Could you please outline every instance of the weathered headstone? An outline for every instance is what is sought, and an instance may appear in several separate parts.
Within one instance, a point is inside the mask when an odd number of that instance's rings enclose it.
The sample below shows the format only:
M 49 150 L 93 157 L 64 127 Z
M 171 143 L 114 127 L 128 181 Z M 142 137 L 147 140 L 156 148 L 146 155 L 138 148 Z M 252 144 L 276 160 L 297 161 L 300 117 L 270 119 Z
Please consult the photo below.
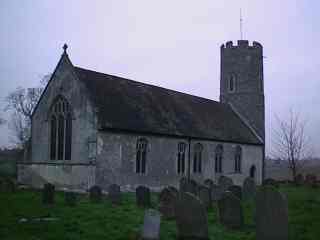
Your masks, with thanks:
M 159 239 L 160 233 L 160 221 L 161 223 L 160 213 L 157 211 L 153 209 L 149 209 L 145 211 L 143 227 L 142 228 L 142 235 L 141 233 L 142 240 L 155 240 Z
M 192 194 L 188 192 L 180 192 L 176 205 L 176 220 L 178 239 L 193 239 L 198 240 L 202 239 L 203 240 L 208 239 L 208 231 L 207 212 L 204 206 L 201 202 L 199 198 Z
M 64 193 L 65 197 L 65 203 L 66 205 L 71 207 L 76 206 L 77 202 L 77 194 L 74 192 L 66 192 Z
M 202 202 L 206 209 L 209 209 L 211 206 L 211 193 L 209 188 L 205 186 L 199 186 L 199 190 L 198 194 L 199 198 Z
M 53 184 L 47 183 L 45 183 L 42 192 L 42 203 L 45 204 L 54 204 L 55 200 L 54 195 L 55 197 L 55 186 Z
M 240 199 L 235 196 L 234 196 L 231 192 L 227 191 L 223 193 L 222 197 L 218 202 L 218 209 L 219 219 L 220 223 L 227 227 L 228 228 L 233 229 L 237 229 L 242 227 L 244 222 L 243 215 L 243 211 Z
M 243 187 L 243 199 L 246 200 L 254 199 L 256 192 L 256 185 L 254 179 L 250 177 L 248 177 L 244 180 Z
M 175 204 L 178 196 L 178 192 L 177 192 L 171 188 L 167 187 L 162 190 L 159 196 L 159 210 L 164 218 L 167 219 L 171 219 L 175 217 Z
M 256 202 L 256 240 L 288 240 L 288 213 L 287 202 L 284 196 L 272 186 L 264 186 L 257 191 Z
M 233 185 L 233 180 L 231 178 L 224 176 L 220 176 L 218 180 L 218 183 L 220 187 L 221 187 L 223 192 L 227 190 L 229 187 Z
M 214 183 L 214 181 L 210 179 L 205 179 L 204 181 L 204 185 L 205 185 L 210 188 L 211 188 L 211 187 Z
M 95 185 L 96 186 L 92 186 L 89 190 L 89 197 L 92 203 L 93 202 L 101 202 L 102 200 L 102 190 L 99 186 Z
M 234 195 L 241 200 L 242 200 L 242 189 L 241 187 L 236 185 L 233 185 L 229 187 L 228 190 L 229 191 Z
M 148 207 L 152 204 L 151 203 L 150 189 L 144 186 L 138 186 L 136 189 L 136 197 L 137 205 L 140 207 Z
M 120 204 L 121 200 L 121 193 L 120 186 L 116 184 L 111 184 L 108 188 L 108 198 L 110 199 L 113 204 Z
M 221 199 L 223 192 L 223 190 L 221 186 L 214 184 L 211 187 L 211 200 L 213 201 L 217 201 Z
M 271 178 L 268 178 L 264 180 L 263 183 L 264 186 L 269 185 L 277 188 L 278 187 L 278 183 L 276 182 L 277 181 Z

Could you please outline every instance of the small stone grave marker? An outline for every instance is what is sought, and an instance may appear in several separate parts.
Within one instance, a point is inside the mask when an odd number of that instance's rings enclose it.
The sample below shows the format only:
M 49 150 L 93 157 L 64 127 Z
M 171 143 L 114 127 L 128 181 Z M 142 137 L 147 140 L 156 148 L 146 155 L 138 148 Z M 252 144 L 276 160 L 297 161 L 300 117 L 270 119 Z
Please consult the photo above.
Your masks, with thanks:
M 199 198 L 202 202 L 206 209 L 209 209 L 211 206 L 211 193 L 209 188 L 205 186 L 199 186 Z
M 145 211 L 143 227 L 142 228 L 142 232 L 141 236 L 143 240 L 158 240 L 160 235 L 160 225 L 161 221 L 160 214 L 159 212 L 153 209 L 149 209 Z
M 233 185 L 234 185 L 233 182 L 234 181 L 230 178 L 225 176 L 220 176 L 218 182 L 218 183 L 221 188 L 223 192 L 227 190 L 228 190 L 229 187 Z
M 138 186 L 136 189 L 136 196 L 137 206 L 142 207 L 148 207 L 152 204 L 151 203 L 150 189 L 144 186 Z
M 116 184 L 111 184 L 108 188 L 108 198 L 110 199 L 113 204 L 120 204 L 121 200 L 121 193 L 120 186 Z
M 246 200 L 254 199 L 256 194 L 256 185 L 254 179 L 250 177 L 248 177 L 244 180 L 243 187 L 243 199 Z
M 66 205 L 71 207 L 76 206 L 77 202 L 77 194 L 74 192 L 66 192 L 64 193 L 65 197 L 65 203 Z
M 242 200 L 242 189 L 241 187 L 236 185 L 233 185 L 229 187 L 228 190 L 229 191 L 233 193 L 233 195 L 234 195 L 238 198 L 240 199 L 238 200 Z
M 175 217 L 175 204 L 178 196 L 178 192 L 177 192 L 171 188 L 167 187 L 162 190 L 159 196 L 159 210 L 164 218 L 167 219 L 171 219 Z
M 211 200 L 213 201 L 217 201 L 221 199 L 223 192 L 223 190 L 221 186 L 214 184 L 211 187 Z
M 92 202 L 93 202 L 97 203 L 102 201 L 102 190 L 99 186 L 96 185 L 92 186 L 89 190 L 89 197 L 91 201 Z
M 55 186 L 53 184 L 47 183 L 45 183 L 42 192 L 42 203 L 45 204 L 54 204 L 55 200 Z

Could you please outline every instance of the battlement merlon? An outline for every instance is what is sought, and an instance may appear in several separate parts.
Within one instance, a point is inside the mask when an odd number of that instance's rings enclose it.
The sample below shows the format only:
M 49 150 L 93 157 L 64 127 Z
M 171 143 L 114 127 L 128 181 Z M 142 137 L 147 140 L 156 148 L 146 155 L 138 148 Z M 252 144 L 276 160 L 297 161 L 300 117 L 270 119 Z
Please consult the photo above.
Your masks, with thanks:
M 250 45 L 248 40 L 238 40 L 237 43 L 237 45 L 233 45 L 233 42 L 231 41 L 226 42 L 226 44 L 222 44 L 220 48 L 221 50 L 224 49 L 257 49 L 262 50 L 263 47 L 262 46 L 259 42 L 255 41 L 252 42 L 252 45 Z

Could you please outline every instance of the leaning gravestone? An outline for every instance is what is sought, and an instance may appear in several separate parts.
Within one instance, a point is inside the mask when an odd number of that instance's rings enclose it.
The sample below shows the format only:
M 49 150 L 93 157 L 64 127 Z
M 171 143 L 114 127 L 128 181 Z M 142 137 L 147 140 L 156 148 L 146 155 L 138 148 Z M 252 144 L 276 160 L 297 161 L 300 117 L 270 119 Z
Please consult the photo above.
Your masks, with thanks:
M 231 178 L 224 176 L 220 176 L 218 182 L 219 186 L 221 187 L 223 192 L 226 191 L 229 187 L 233 185 L 233 180 Z
M 108 198 L 110 199 L 113 204 L 120 204 L 121 200 L 121 193 L 120 186 L 116 184 L 111 184 L 108 188 Z
M 177 199 L 178 195 L 178 192 L 177 192 L 171 188 L 167 187 L 162 190 L 159 196 L 159 210 L 164 218 L 167 219 L 171 219 L 175 217 L 175 203 Z
M 199 193 L 198 191 L 199 198 L 202 202 L 206 209 L 209 209 L 211 206 L 211 196 L 210 189 L 208 187 L 204 186 L 199 186 Z
M 181 192 L 178 198 L 176 205 L 176 220 L 178 239 L 186 239 L 205 240 L 209 239 L 208 236 L 208 231 L 207 212 L 204 206 L 198 198 L 194 195 L 188 192 Z
M 52 184 L 48 183 L 45 183 L 42 192 L 42 203 L 45 204 L 54 204 L 55 188 L 56 187 Z
M 218 202 L 218 211 L 219 219 L 220 223 L 227 227 L 228 228 L 233 229 L 237 229 L 242 227 L 244 222 L 243 215 L 243 211 L 240 199 L 235 196 L 234 196 L 231 192 L 227 191 L 223 193 L 222 197 Z
M 77 202 L 77 196 L 75 192 L 66 192 L 64 193 L 65 197 L 65 203 L 66 205 L 71 207 L 76 206 Z
M 257 192 L 256 201 L 256 240 L 288 240 L 288 213 L 287 202 L 284 196 L 272 186 L 264 186 Z
M 243 187 L 243 199 L 246 200 L 254 199 L 254 198 L 256 194 L 256 185 L 254 179 L 250 177 L 248 177 L 244 180 Z
M 145 211 L 143 227 L 142 228 L 142 235 L 141 233 L 142 240 L 155 240 L 159 239 L 160 233 L 160 223 L 161 221 L 159 212 L 153 209 L 149 209 Z
M 211 187 L 211 200 L 213 201 L 217 201 L 221 199 L 223 192 L 223 190 L 221 186 L 214 184 Z
M 234 195 L 241 200 L 242 200 L 242 189 L 241 187 L 236 185 L 233 185 L 229 187 L 228 190 L 229 191 Z
M 92 203 L 93 202 L 101 202 L 102 198 L 102 191 L 100 187 L 96 185 L 94 186 L 92 186 L 89 190 L 89 197 Z
M 136 201 L 138 206 L 141 207 L 149 207 L 151 204 L 150 192 L 149 188 L 148 188 L 144 186 L 138 186 L 136 189 Z

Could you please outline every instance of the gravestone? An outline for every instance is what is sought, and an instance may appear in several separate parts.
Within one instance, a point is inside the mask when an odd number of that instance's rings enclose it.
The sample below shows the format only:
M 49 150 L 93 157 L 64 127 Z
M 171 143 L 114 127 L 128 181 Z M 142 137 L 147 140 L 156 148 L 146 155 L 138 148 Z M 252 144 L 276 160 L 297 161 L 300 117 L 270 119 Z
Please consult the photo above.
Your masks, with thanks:
M 0 191 L 2 192 L 11 193 L 15 192 L 17 187 L 16 188 L 16 184 L 15 181 L 9 178 L 3 178 L 5 179 L 0 179 Z
M 181 192 L 177 200 L 176 207 L 176 220 L 178 239 L 186 239 L 203 240 L 208 239 L 208 229 L 207 212 L 204 206 L 199 199 L 194 195 L 188 192 Z
M 312 174 L 307 174 L 305 178 L 305 181 L 306 185 L 313 187 L 316 187 L 317 183 L 317 176 L 316 176 Z
M 186 185 L 188 181 L 189 180 L 185 177 L 182 177 L 179 182 L 179 189 L 181 192 L 185 192 L 186 190 Z
M 304 176 L 302 174 L 298 174 L 295 178 L 295 184 L 298 185 L 302 185 L 304 181 Z
M 77 202 L 77 196 L 75 192 L 66 192 L 64 193 L 65 199 L 65 203 L 66 205 L 71 207 L 76 206 Z
M 243 199 L 246 200 L 254 199 L 254 198 L 256 194 L 256 185 L 254 179 L 250 177 L 248 177 L 244 180 L 243 187 Z
M 271 186 L 264 186 L 257 191 L 256 202 L 256 240 L 288 240 L 288 211 L 287 202 L 285 198 L 278 190 Z
M 138 186 L 136 189 L 136 198 L 137 206 L 142 207 L 149 207 L 151 204 L 150 192 L 149 188 L 148 188 L 144 186 Z
M 204 186 L 205 185 L 210 188 L 211 188 L 211 187 L 214 183 L 214 181 L 210 179 L 206 179 L 204 182 Z
M 211 206 L 211 193 L 209 188 L 205 186 L 199 186 L 199 193 L 198 191 L 199 198 L 202 202 L 202 204 L 206 207 L 204 208 L 209 209 Z
M 141 233 L 142 240 L 155 240 L 159 239 L 160 233 L 160 223 L 161 221 L 159 212 L 153 209 L 149 209 L 145 211 L 143 227 L 142 228 L 142 235 Z
M 91 201 L 91 202 L 95 202 L 97 203 L 102 201 L 102 191 L 100 187 L 96 185 L 94 186 L 92 186 L 89 190 L 89 197 Z
M 243 215 L 243 211 L 240 199 L 235 196 L 234 196 L 231 192 L 227 191 L 223 193 L 222 197 L 218 202 L 218 211 L 219 219 L 220 223 L 227 227 L 227 228 L 234 229 L 238 229 L 242 227 L 244 222 Z
M 189 192 L 197 196 L 198 194 L 198 185 L 196 181 L 192 179 L 190 179 L 190 180 L 186 182 L 185 188 L 185 192 Z
M 229 187 L 228 190 L 229 191 L 234 195 L 241 200 L 242 200 L 242 189 L 241 187 L 236 185 L 233 185 Z
M 213 201 L 217 201 L 221 199 L 223 192 L 223 190 L 221 186 L 214 184 L 211 187 L 211 200 Z
M 233 182 L 234 181 L 230 178 L 225 176 L 220 176 L 218 182 L 219 186 L 221 187 L 223 192 L 227 190 L 230 186 L 234 185 Z
M 113 204 L 120 204 L 121 202 L 121 193 L 120 186 L 116 184 L 111 184 L 108 188 L 108 198 L 110 199 Z
M 54 204 L 55 200 L 54 198 L 55 194 L 55 186 L 53 184 L 47 183 L 45 183 L 42 192 L 42 203 L 45 204 Z
M 278 187 L 278 183 L 276 182 L 277 181 L 271 178 L 268 178 L 264 180 L 263 183 L 264 186 L 269 185 L 277 188 Z
M 171 191 L 178 195 L 179 192 L 175 187 L 171 186 L 166 187 Z
M 167 187 L 162 190 L 159 196 L 159 210 L 164 218 L 167 219 L 171 219 L 175 217 L 175 203 L 177 199 L 178 195 L 178 192 L 169 187 Z

